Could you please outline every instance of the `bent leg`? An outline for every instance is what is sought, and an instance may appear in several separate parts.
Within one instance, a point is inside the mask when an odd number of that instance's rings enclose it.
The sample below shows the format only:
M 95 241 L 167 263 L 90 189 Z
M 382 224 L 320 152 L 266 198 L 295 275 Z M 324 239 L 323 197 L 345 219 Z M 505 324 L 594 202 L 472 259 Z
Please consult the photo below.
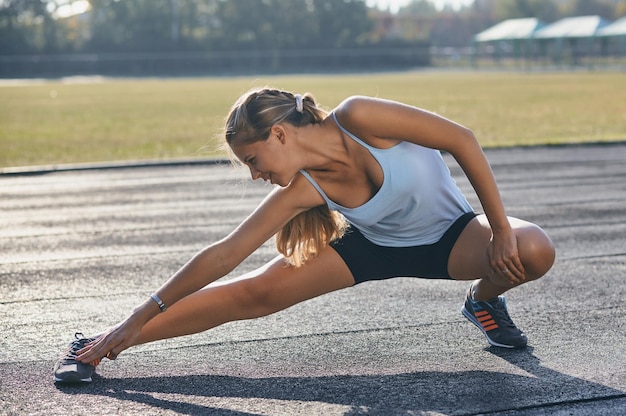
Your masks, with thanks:
M 354 285 L 354 280 L 351 273 L 339 255 L 332 248 L 327 247 L 316 257 L 300 267 L 295 267 L 287 263 L 284 258 L 278 257 L 259 269 L 235 279 L 210 285 L 180 300 L 145 324 L 135 345 L 153 341 L 201 332 L 231 321 L 255 318 L 268 315 L 314 297 Z
M 449 274 L 456 280 L 467 280 L 478 279 L 473 285 L 475 299 L 480 300 L 485 300 L 493 298 L 516 286 L 541 277 L 551 268 L 555 258 L 555 250 L 551 240 L 543 230 L 535 224 L 515 218 L 510 217 L 509 220 L 517 239 L 519 256 L 526 273 L 525 280 L 518 284 L 511 284 L 499 274 L 494 272 L 490 265 L 487 250 L 492 235 L 490 226 L 485 216 L 481 215 L 473 219 L 466 227 L 459 237 L 452 250 L 449 258 L 448 267 Z

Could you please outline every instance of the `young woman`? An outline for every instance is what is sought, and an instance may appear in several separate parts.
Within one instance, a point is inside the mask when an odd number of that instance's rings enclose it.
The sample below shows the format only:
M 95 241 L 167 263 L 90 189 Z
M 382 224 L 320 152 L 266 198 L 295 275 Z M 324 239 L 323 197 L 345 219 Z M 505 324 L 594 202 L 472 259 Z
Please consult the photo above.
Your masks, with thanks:
M 508 348 L 526 347 L 527 337 L 515 326 L 507 312 L 503 292 L 542 276 L 551 268 L 556 254 L 551 240 L 538 226 L 506 215 L 493 173 L 474 135 L 467 128 L 432 113 L 397 102 L 365 97 L 349 97 L 328 114 L 317 106 L 312 96 L 265 88 L 246 93 L 234 105 L 226 121 L 225 140 L 236 157 L 250 169 L 252 180 L 261 179 L 277 185 L 253 213 L 225 238 L 201 250 L 125 320 L 95 338 L 77 337 L 54 370 L 56 381 L 88 381 L 101 358 L 115 359 L 122 351 L 134 345 L 204 331 L 230 321 L 265 316 L 311 298 L 363 282 L 401 276 L 472 281 L 461 312 L 482 331 L 491 345 Z M 226 282 L 217 282 L 275 234 L 279 256 L 260 269 Z M 479 198 L 484 214 L 476 215 L 453 180 L 439 150 L 451 153 L 468 177 Z

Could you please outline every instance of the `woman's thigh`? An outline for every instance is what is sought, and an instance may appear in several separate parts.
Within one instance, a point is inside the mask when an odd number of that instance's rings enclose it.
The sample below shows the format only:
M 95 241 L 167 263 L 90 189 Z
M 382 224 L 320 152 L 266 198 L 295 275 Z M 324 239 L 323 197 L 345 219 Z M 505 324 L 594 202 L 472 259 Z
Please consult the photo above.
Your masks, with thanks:
M 241 297 L 260 309 L 256 314 L 263 315 L 281 310 L 308 299 L 327 293 L 354 285 L 354 279 L 350 271 L 340 256 L 331 247 L 326 247 L 315 257 L 298 267 L 291 265 L 280 255 L 262 267 L 233 280 L 227 281 L 221 284 L 232 289 L 235 297 Z

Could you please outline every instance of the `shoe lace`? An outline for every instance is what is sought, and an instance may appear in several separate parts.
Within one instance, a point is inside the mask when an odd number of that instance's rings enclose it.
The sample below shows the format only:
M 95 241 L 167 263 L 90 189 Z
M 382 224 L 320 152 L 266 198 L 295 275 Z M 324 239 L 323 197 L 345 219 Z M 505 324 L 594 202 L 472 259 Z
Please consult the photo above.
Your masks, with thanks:
M 61 360 L 70 361 L 74 361 L 77 357 L 77 352 L 82 349 L 85 345 L 94 340 L 94 338 L 86 338 L 83 333 L 77 332 L 75 335 L 75 339 L 62 354 L 60 358 Z
M 493 314 L 496 321 L 500 327 L 507 327 L 512 329 L 519 330 L 518 329 L 510 317 L 505 302 L 500 299 L 499 298 L 497 302 L 489 303 L 493 310 Z

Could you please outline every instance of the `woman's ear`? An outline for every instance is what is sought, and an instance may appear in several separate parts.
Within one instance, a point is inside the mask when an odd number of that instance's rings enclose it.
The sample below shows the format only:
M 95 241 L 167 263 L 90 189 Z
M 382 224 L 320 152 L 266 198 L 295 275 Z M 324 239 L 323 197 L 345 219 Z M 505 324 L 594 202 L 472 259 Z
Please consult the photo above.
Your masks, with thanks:
M 277 138 L 280 142 L 284 144 L 285 140 L 286 132 L 283 126 L 277 124 L 277 125 L 272 126 L 271 130 L 271 134 L 272 136 Z

